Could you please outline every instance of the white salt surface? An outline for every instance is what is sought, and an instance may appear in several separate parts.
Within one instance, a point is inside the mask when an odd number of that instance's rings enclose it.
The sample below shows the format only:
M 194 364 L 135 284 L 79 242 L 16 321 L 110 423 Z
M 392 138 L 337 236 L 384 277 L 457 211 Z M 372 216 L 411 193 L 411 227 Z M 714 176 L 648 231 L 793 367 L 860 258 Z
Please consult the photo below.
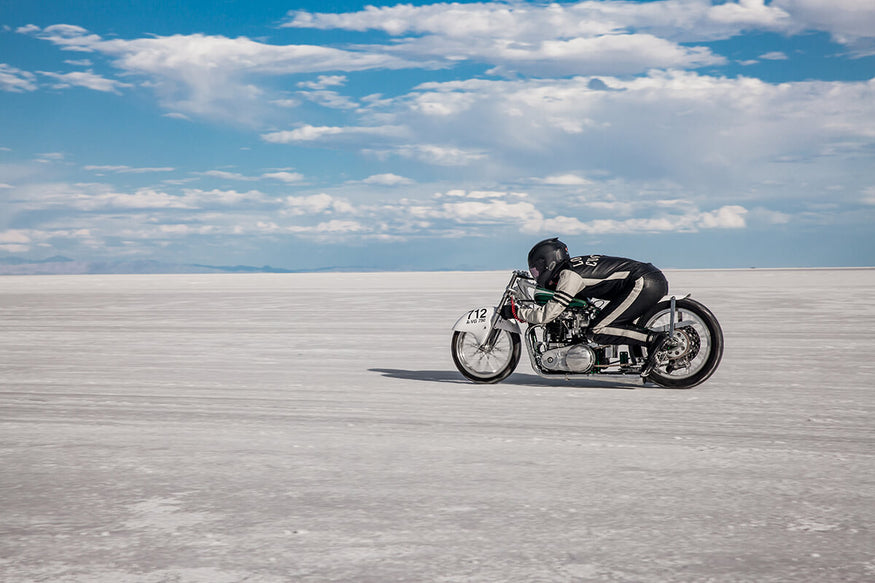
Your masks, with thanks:
M 546 380 L 534 375 L 526 360 L 502 385 L 471 385 L 455 371 L 449 354 L 450 326 L 463 311 L 496 301 L 509 273 L 344 274 L 0 277 L 0 581 L 27 582 L 502 582 L 862 582 L 875 580 L 875 270 L 669 271 L 673 291 L 690 291 L 713 310 L 725 328 L 726 350 L 721 368 L 706 384 L 686 392 L 643 386 L 634 379 Z

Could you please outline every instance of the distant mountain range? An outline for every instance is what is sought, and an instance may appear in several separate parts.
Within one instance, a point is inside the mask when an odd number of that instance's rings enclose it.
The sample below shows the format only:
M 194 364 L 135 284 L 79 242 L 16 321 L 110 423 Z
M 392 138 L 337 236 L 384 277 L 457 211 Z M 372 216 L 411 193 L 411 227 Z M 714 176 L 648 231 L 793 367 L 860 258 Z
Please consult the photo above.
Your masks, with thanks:
M 62 275 L 85 274 L 164 274 L 187 273 L 291 273 L 294 271 L 268 266 L 257 267 L 240 265 L 232 266 L 219 266 L 196 264 L 176 264 L 149 260 L 107 261 L 81 261 L 62 256 L 56 256 L 36 261 L 12 257 L 0 258 L 0 275 Z

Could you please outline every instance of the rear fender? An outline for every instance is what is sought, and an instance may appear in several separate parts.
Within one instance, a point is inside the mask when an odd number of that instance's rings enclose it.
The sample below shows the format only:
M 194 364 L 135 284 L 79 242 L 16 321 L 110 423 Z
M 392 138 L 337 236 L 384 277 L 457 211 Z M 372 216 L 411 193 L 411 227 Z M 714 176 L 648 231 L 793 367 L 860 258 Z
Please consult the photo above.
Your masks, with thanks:
M 479 344 L 485 343 L 490 330 L 490 323 L 495 315 L 496 311 L 496 307 L 488 306 L 473 309 L 465 313 L 458 319 L 453 327 L 453 331 L 460 331 L 472 334 Z M 499 316 L 497 317 L 495 327 L 499 329 L 504 329 L 517 334 L 521 334 L 520 327 L 516 321 L 509 321 Z

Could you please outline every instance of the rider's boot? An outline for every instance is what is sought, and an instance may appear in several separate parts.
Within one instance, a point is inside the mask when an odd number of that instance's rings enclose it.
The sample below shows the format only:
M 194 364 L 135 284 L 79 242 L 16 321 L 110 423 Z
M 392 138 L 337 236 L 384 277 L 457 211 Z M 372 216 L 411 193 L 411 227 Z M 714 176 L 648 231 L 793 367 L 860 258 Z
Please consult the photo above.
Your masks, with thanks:
M 657 356 L 660 351 L 664 349 L 669 342 L 671 336 L 666 332 L 660 333 L 652 333 L 647 344 L 647 359 L 639 374 L 643 378 L 647 378 L 654 369 L 658 362 Z

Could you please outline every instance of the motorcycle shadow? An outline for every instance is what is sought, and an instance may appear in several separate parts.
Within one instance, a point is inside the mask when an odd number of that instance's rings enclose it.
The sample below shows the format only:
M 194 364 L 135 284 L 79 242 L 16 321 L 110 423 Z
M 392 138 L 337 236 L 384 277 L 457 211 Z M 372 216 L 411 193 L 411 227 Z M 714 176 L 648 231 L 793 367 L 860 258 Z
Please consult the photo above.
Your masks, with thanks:
M 628 379 L 615 381 L 600 379 L 567 379 L 563 377 L 547 378 L 531 374 L 519 373 L 514 373 L 498 384 L 503 385 L 528 386 L 541 386 L 557 388 L 568 386 L 578 388 L 620 389 L 631 390 L 642 387 L 640 381 L 636 382 L 631 375 Z M 368 371 L 378 373 L 388 378 L 419 381 L 474 385 L 471 381 L 465 378 L 459 372 L 448 370 L 412 370 L 377 368 L 372 368 Z

